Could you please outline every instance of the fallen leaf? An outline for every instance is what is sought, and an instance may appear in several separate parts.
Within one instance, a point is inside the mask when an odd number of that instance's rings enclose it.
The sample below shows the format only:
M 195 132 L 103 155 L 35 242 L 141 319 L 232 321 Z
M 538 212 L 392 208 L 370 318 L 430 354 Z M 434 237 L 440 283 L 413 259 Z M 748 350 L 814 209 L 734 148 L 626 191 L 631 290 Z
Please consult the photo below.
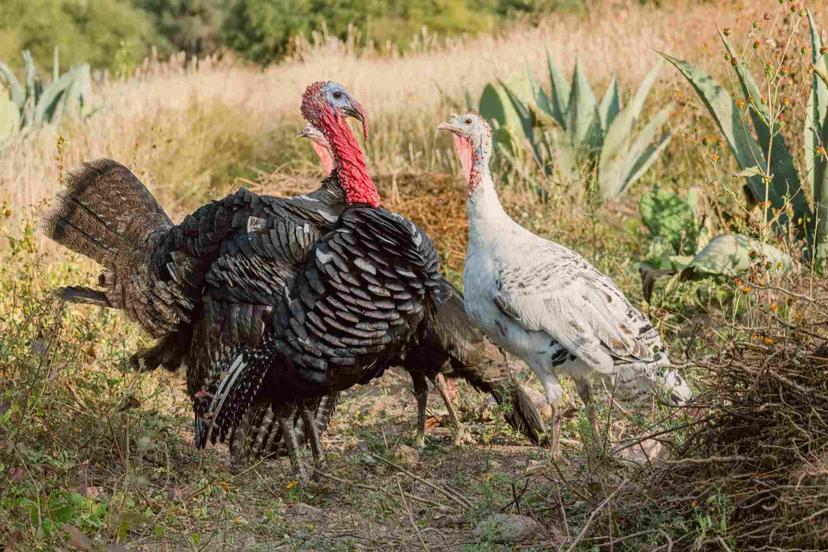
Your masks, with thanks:
M 441 417 L 437 416 L 430 416 L 425 421 L 425 430 L 433 429 L 442 425 Z
M 93 550 L 94 543 L 91 539 L 81 532 L 79 528 L 69 524 L 64 524 L 63 527 L 68 534 L 68 544 L 76 549 L 84 551 L 89 551 Z

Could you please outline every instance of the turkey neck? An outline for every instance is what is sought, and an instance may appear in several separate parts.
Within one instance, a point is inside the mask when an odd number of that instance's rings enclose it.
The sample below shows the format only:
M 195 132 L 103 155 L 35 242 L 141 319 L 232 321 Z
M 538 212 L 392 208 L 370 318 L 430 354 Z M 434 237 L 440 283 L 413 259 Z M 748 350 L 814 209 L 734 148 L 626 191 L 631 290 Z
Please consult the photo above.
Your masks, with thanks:
M 368 172 L 364 156 L 359 144 L 344 118 L 328 109 L 323 109 L 321 114 L 319 127 L 330 143 L 334 169 L 348 205 L 365 204 L 375 208 L 380 206 L 380 196 Z
M 481 240 L 487 243 L 495 238 L 513 222 L 503 208 L 496 191 L 488 165 L 483 160 L 474 156 L 472 160 L 472 165 L 469 177 L 469 193 L 467 203 L 467 213 L 469 224 L 469 240 L 471 244 Z

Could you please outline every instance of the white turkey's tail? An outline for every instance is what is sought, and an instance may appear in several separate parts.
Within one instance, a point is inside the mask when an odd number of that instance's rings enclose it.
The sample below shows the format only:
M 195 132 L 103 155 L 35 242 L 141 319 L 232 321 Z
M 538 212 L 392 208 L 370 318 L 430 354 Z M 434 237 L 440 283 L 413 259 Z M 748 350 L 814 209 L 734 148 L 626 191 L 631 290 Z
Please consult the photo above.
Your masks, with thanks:
M 692 400 L 693 394 L 685 378 L 675 369 L 667 369 L 662 371 L 657 375 L 660 385 L 660 389 L 664 391 L 675 406 L 685 406 Z
M 655 395 L 666 402 L 675 406 L 684 406 L 692 400 L 693 394 L 686 380 L 670 362 L 665 352 L 661 351 L 657 356 L 656 360 L 648 362 L 633 362 L 622 364 L 616 364 L 613 384 L 621 391 L 636 397 Z

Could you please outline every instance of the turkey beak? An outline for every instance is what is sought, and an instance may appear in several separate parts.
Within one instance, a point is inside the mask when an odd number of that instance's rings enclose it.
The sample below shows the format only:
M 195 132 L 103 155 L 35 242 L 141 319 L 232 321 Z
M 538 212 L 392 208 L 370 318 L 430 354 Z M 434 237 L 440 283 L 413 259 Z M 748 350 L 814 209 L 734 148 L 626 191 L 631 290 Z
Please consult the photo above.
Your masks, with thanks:
M 363 138 L 365 142 L 367 142 L 369 133 L 368 130 L 367 113 L 361 104 L 355 100 L 351 100 L 351 105 L 344 110 L 346 114 L 360 121 L 362 128 Z
M 438 130 L 451 132 L 455 134 L 459 133 L 460 129 L 455 125 L 449 122 L 442 122 L 437 127 Z

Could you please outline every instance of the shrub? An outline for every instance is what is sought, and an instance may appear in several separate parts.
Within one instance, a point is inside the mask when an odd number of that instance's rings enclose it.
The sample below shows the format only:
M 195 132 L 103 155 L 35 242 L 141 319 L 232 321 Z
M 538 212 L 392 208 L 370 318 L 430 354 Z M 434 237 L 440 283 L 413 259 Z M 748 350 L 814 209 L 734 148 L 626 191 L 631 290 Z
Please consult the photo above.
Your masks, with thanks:
M 717 125 L 741 169 L 735 176 L 746 179 L 746 191 L 763 212 L 763 220 L 774 225 L 781 232 L 792 230 L 817 248 L 805 257 L 812 257 L 817 268 L 824 269 L 828 260 L 828 157 L 824 147 L 828 136 L 828 57 L 822 44 L 819 30 L 812 15 L 807 13 L 810 32 L 813 73 L 804 131 L 805 138 L 802 156 L 814 203 L 810 206 L 795 161 L 795 156 L 781 132 L 786 127 L 782 117 L 791 101 L 780 92 L 785 78 L 784 66 L 771 58 L 765 59 L 757 52 L 763 45 L 757 39 L 753 44 L 752 51 L 736 52 L 723 31 L 721 38 L 738 83 L 741 97 L 736 100 L 707 73 L 687 62 L 663 54 L 691 84 Z M 757 83 L 751 70 L 751 61 L 760 66 L 767 83 Z M 797 23 L 805 14 L 799 13 Z M 769 88 L 770 94 L 762 93 Z
M 202 56 L 214 53 L 221 47 L 221 27 L 228 11 L 224 0 L 132 0 L 135 6 L 150 14 L 158 32 L 178 51 L 185 51 L 192 56 Z
M 464 0 L 402 0 L 386 3 L 363 0 L 234 0 L 223 24 L 223 38 L 227 46 L 239 52 L 248 59 L 260 63 L 269 63 L 277 60 L 292 50 L 292 41 L 296 36 L 324 30 L 343 39 L 354 27 L 360 30 L 359 45 L 392 43 L 402 49 L 424 25 L 437 33 L 451 34 L 476 32 L 492 27 L 493 13 L 485 8 L 478 12 Z
M 0 59 L 10 60 L 15 67 L 20 67 L 19 52 L 27 49 L 31 51 L 36 63 L 45 64 L 51 60 L 55 47 L 59 47 L 64 63 L 69 66 L 84 62 L 96 67 L 115 68 L 117 51 L 119 60 L 134 64 L 140 62 L 148 53 L 152 44 L 166 46 L 162 38 L 156 33 L 148 16 L 144 13 L 128 4 L 114 0 L 89 0 L 82 2 L 71 0 L 3 0 L 0 4 Z

